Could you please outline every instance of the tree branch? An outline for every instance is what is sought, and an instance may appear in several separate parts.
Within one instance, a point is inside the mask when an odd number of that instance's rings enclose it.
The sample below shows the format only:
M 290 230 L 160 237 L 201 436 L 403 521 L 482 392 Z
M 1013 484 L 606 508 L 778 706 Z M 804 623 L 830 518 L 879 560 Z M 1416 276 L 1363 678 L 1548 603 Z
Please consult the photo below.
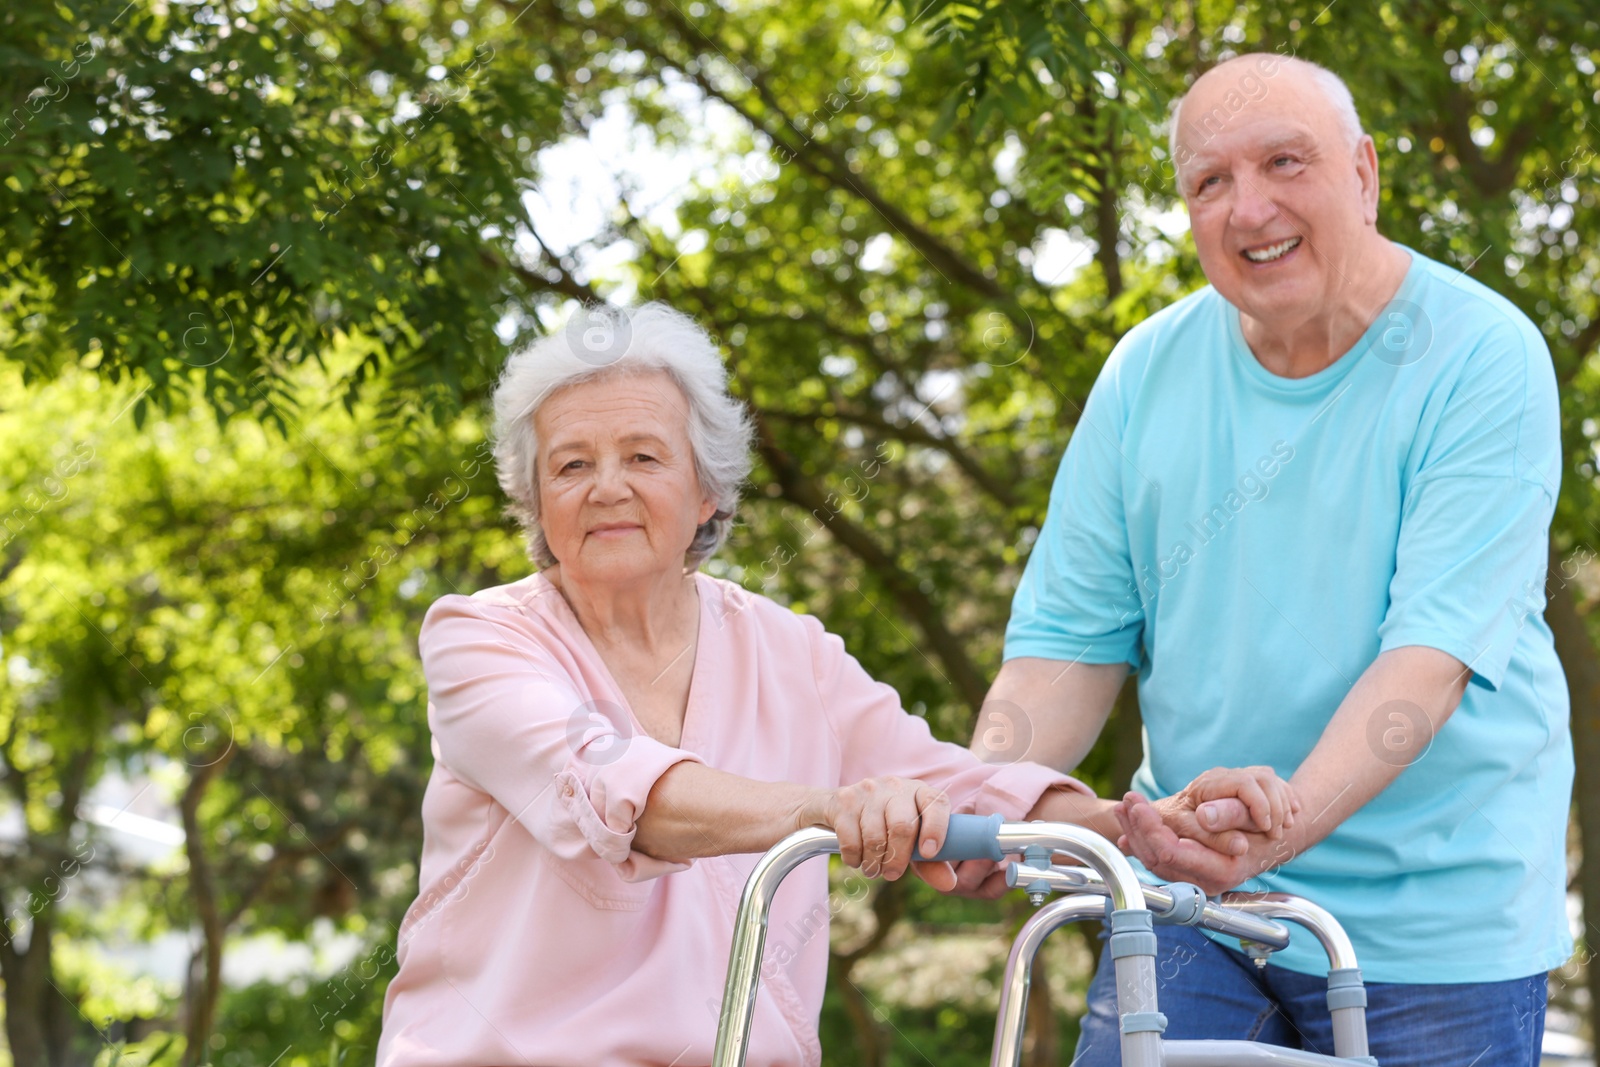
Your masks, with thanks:
M 874 953 L 884 942 L 905 911 L 905 898 L 899 881 L 889 882 L 878 882 L 872 905 L 875 922 L 874 929 L 861 943 L 847 951 L 830 952 L 836 962 L 846 968 L 852 967 L 856 962 Z
M 888 437 L 937 449 L 947 455 L 977 487 L 1007 509 L 1015 508 L 1017 501 L 1011 488 L 992 475 L 955 439 L 935 434 L 916 422 L 892 423 L 884 415 L 837 406 L 832 414 L 816 410 L 802 411 L 772 411 L 765 413 L 770 417 L 794 424 L 809 425 L 821 420 L 835 419 L 873 429 Z
M 1117 129 L 1114 119 L 1107 123 L 1104 140 L 1084 168 L 1098 187 L 1095 198 L 1096 260 L 1103 274 L 1107 292 L 1107 303 L 1114 301 L 1124 290 L 1124 282 L 1117 245 L 1120 237 L 1120 221 L 1117 168 Z M 1080 103 L 1084 111 L 1087 125 L 1092 129 L 1098 117 L 1098 104 L 1095 87 L 1087 88 Z
M 1551 96 L 1540 107 L 1537 115 L 1517 125 L 1505 134 L 1502 147 L 1495 159 L 1491 161 L 1473 139 L 1469 116 L 1474 113 L 1473 100 L 1451 81 L 1437 112 L 1439 134 L 1449 145 L 1475 189 L 1486 198 L 1502 196 L 1513 187 L 1523 154 L 1556 116 L 1557 97 Z
M 328 850 L 338 845 L 357 825 L 353 820 L 347 820 L 336 825 L 320 838 L 301 847 L 289 848 L 274 848 L 273 856 L 252 874 L 248 887 L 241 892 L 235 905 L 222 919 L 224 930 L 232 928 L 280 871 L 291 863 L 316 855 L 323 855 Z
M 1586 362 L 1588 358 L 1600 344 L 1600 315 L 1596 315 L 1590 322 L 1573 340 L 1571 346 L 1574 356 L 1567 367 L 1558 368 L 1558 386 L 1566 387 Z
M 561 264 L 558 258 L 550 255 L 548 249 L 535 232 L 534 237 L 553 264 L 547 273 L 518 263 L 506 257 L 497 255 L 486 249 L 480 250 L 480 258 L 493 269 L 505 271 L 517 280 L 531 293 L 554 292 L 590 304 L 603 300 L 590 286 L 580 281 Z
M 758 449 L 773 473 L 783 498 L 806 510 L 885 584 L 906 618 L 913 620 L 949 674 L 940 673 L 975 712 L 981 705 L 988 686 L 958 638 L 943 624 L 944 612 L 920 587 L 914 576 L 907 572 L 864 530 L 831 505 L 814 479 L 804 474 L 792 456 L 777 446 L 768 433 L 761 413 L 757 411 Z
M 785 111 L 769 83 L 766 73 L 748 62 L 732 61 L 753 89 L 762 106 L 776 120 L 776 126 L 756 113 L 749 103 L 722 89 L 706 74 L 704 64 L 691 65 L 672 56 L 652 42 L 619 31 L 618 37 L 665 67 L 673 70 L 699 87 L 707 96 L 723 102 L 774 143 L 790 161 L 834 188 L 846 190 L 876 210 L 892 230 L 924 256 L 940 275 L 991 300 L 1010 304 L 1010 294 L 944 240 L 923 227 L 883 196 L 868 180 L 859 176 L 834 145 L 813 140 Z M 669 7 L 658 12 L 686 40 L 698 36 L 724 57 L 737 53 L 686 20 L 676 8 Z

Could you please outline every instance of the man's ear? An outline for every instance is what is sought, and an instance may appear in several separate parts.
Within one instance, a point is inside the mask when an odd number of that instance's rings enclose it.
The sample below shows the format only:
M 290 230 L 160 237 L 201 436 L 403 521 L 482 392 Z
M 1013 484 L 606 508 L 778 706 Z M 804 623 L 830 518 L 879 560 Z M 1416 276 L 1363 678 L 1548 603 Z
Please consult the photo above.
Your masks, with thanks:
M 1358 179 L 1360 183 L 1363 206 L 1363 220 L 1366 225 L 1376 225 L 1380 187 L 1379 172 L 1374 142 L 1370 135 L 1363 135 L 1356 146 L 1355 160 Z

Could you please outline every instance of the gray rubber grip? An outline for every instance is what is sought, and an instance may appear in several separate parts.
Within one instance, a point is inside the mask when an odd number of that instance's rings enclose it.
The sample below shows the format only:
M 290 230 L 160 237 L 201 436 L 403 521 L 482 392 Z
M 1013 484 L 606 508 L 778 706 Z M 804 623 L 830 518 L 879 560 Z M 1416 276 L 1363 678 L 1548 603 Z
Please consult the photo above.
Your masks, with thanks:
M 950 816 L 948 829 L 943 846 L 931 860 L 956 862 L 975 859 L 988 859 L 999 863 L 1004 857 L 997 835 L 1004 818 L 1000 813 L 987 816 L 955 814 Z M 919 861 L 926 861 L 931 858 L 921 855 L 920 846 L 915 857 Z

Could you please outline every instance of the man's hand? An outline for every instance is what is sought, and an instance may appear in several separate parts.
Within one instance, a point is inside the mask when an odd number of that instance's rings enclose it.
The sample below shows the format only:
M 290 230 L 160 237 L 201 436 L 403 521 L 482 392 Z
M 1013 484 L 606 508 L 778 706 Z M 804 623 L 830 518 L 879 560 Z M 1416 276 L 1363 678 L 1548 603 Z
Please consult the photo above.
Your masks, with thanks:
M 1216 768 L 1200 775 L 1177 794 L 1152 802 L 1137 793 L 1129 793 L 1116 813 L 1120 827 L 1119 847 L 1130 852 L 1161 878 L 1198 884 L 1209 894 L 1228 889 L 1293 855 L 1292 849 L 1278 847 L 1292 827 L 1301 804 L 1292 787 L 1268 766 Z
M 1165 881 L 1183 881 L 1196 885 L 1209 896 L 1235 888 L 1243 882 L 1291 859 L 1296 851 L 1287 838 L 1275 840 L 1260 832 L 1237 833 L 1238 843 L 1226 851 L 1218 851 L 1197 840 L 1180 836 L 1158 807 L 1138 793 L 1129 792 L 1116 813 L 1124 831 L 1117 846 L 1137 857 L 1150 871 Z M 1175 821 L 1182 827 L 1194 822 L 1193 811 L 1181 812 Z
M 1177 838 L 1195 842 L 1225 856 L 1243 856 L 1251 849 L 1251 837 L 1265 834 L 1270 840 L 1279 840 L 1292 824 L 1300 805 L 1291 787 L 1269 767 L 1258 766 L 1243 768 L 1217 768 L 1203 773 L 1175 795 L 1152 801 L 1131 793 L 1150 806 Z M 1119 818 L 1121 834 L 1118 845 L 1127 851 L 1127 821 Z M 1153 849 L 1158 842 L 1151 839 L 1148 843 Z
M 1175 801 L 1173 816 L 1181 820 L 1189 833 L 1228 848 L 1233 841 L 1243 848 L 1247 832 L 1260 825 L 1249 806 L 1241 799 L 1237 781 L 1218 775 L 1185 801 Z M 1123 802 L 1082 795 L 1074 791 L 1060 788 L 1046 791 L 1026 817 L 1026 821 L 1066 822 L 1084 826 L 1114 840 L 1125 833 L 1118 818 Z M 954 894 L 978 899 L 994 900 L 1007 893 L 1004 866 L 988 860 L 965 861 L 956 867 Z M 1196 805 L 1204 804 L 1211 829 L 1202 829 L 1196 819 Z M 1271 806 L 1265 790 L 1252 800 Z

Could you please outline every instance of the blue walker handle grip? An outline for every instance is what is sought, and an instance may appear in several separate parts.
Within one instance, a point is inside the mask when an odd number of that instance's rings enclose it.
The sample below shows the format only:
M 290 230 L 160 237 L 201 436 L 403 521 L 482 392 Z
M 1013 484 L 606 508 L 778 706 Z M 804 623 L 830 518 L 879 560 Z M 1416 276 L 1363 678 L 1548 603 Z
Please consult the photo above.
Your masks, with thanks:
M 987 816 L 957 814 L 951 815 L 944 845 L 932 858 L 922 855 L 919 847 L 915 857 L 916 861 L 943 861 L 956 862 L 975 859 L 988 859 L 999 863 L 1005 858 L 997 836 L 1004 819 L 1000 813 Z

